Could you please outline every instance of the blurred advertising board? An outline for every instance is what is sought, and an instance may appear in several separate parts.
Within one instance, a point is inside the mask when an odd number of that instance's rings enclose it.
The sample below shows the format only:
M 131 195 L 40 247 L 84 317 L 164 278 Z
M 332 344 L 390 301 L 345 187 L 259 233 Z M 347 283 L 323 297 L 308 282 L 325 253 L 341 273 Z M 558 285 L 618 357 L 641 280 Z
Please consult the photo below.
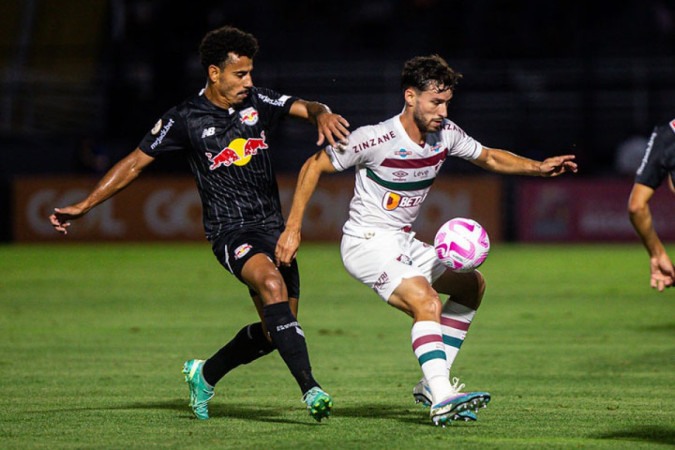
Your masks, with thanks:
M 581 180 L 566 179 L 544 180 L 522 180 L 517 187 L 517 213 L 516 217 L 517 239 L 524 242 L 589 241 L 629 241 L 640 242 L 631 224 L 627 212 L 627 204 L 634 180 L 612 178 Z M 655 229 L 663 240 L 675 240 L 675 197 L 665 185 L 658 188 L 650 203 Z
M 92 210 L 85 216 L 73 222 L 66 239 L 54 231 L 47 218 L 55 207 L 63 206 L 82 200 L 98 180 L 86 177 L 26 177 L 15 179 L 13 185 L 13 211 L 12 216 L 13 238 L 16 242 L 73 241 L 143 241 L 204 240 L 204 234 L 201 221 L 201 204 L 193 179 L 189 177 L 151 177 L 138 179 L 122 192 Z M 499 177 L 438 178 L 426 199 L 414 228 L 419 237 L 428 241 L 443 222 L 456 216 L 473 217 L 485 227 L 494 242 L 502 239 L 502 218 L 501 214 L 502 184 Z M 341 235 L 341 228 L 348 215 L 349 202 L 353 192 L 354 176 L 333 175 L 322 178 L 307 209 L 302 231 L 304 241 L 338 241 Z M 286 215 L 290 206 L 296 180 L 294 176 L 279 176 L 280 198 Z

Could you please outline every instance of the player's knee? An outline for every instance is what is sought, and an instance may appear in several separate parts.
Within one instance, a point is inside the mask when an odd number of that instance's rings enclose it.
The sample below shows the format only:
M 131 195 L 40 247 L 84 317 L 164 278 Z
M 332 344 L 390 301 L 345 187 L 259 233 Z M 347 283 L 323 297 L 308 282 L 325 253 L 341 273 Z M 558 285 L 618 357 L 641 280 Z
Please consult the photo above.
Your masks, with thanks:
M 277 303 L 288 300 L 284 294 L 285 292 L 285 286 L 282 278 L 278 274 L 266 274 L 261 280 L 257 288 L 265 304 Z
M 477 296 L 479 303 L 480 301 L 484 295 L 486 288 L 486 282 L 485 278 L 479 271 L 475 271 L 476 276 L 477 288 Z
M 442 308 L 442 303 L 436 291 L 429 286 L 428 288 L 420 289 L 410 296 L 409 303 L 414 317 L 418 319 L 431 320 L 433 319 L 440 320 L 440 316 Z

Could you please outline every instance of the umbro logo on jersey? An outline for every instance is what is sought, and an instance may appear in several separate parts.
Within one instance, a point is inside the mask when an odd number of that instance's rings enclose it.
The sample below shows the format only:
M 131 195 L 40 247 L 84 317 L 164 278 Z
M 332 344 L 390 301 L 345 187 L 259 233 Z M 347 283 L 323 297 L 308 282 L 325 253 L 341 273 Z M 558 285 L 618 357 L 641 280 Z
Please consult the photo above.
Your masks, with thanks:
M 210 127 L 205 129 L 204 129 L 201 136 L 202 138 L 202 139 L 206 137 L 213 136 L 215 133 L 215 127 Z

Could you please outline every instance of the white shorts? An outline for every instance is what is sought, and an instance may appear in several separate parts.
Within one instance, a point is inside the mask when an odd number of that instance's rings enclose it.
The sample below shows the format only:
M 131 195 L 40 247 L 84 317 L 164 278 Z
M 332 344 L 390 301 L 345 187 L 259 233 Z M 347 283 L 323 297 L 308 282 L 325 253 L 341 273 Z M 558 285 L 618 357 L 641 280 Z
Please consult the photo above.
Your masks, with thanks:
M 445 272 L 446 268 L 437 258 L 433 247 L 414 238 L 415 233 L 400 231 L 376 231 L 368 234 L 367 238 L 343 235 L 341 243 L 341 254 L 343 263 L 347 271 L 351 276 L 373 289 L 386 302 L 403 279 L 419 276 L 425 277 L 431 284 Z

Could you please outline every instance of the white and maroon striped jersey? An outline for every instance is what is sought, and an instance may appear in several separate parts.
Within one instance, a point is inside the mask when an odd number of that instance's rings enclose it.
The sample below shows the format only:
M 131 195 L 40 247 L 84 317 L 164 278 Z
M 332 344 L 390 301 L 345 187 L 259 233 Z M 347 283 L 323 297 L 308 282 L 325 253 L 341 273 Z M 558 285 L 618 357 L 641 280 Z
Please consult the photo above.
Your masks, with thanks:
M 446 119 L 438 132 L 427 134 L 424 147 L 412 141 L 404 129 L 398 115 L 376 125 L 360 127 L 349 136 L 349 144 L 340 149 L 329 146 L 326 151 L 335 169 L 341 171 L 355 166 L 356 174 L 354 194 L 350 204 L 349 217 L 343 228 L 345 234 L 359 236 L 374 230 L 408 230 L 419 215 L 420 208 L 445 159 L 450 155 L 469 160 L 478 158 L 482 149 L 481 144 L 468 135 L 452 121 Z

